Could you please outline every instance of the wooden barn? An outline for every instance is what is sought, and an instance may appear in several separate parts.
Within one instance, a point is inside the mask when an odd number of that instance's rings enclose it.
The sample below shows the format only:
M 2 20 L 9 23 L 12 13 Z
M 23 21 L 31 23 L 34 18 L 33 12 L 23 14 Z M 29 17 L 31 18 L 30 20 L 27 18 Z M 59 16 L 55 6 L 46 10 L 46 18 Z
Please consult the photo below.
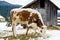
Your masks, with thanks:
M 23 7 L 24 8 L 32 8 L 37 10 L 41 13 L 44 23 L 48 26 L 56 26 L 57 24 L 57 10 L 60 9 L 57 4 L 56 5 L 53 1 L 49 0 L 34 0 L 34 1 Z

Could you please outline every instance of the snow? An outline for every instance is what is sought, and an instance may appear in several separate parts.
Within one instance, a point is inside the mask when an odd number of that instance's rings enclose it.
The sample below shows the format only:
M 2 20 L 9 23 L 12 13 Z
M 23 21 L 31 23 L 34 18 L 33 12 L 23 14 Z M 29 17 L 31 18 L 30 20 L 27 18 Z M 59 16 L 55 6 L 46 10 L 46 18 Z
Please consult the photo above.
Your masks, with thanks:
M 4 17 L 0 15 L 0 18 L 4 18 Z
M 37 37 L 37 38 L 30 38 L 29 40 L 34 40 L 37 39 L 37 40 L 60 40 L 60 30 L 48 30 L 46 31 L 46 36 L 48 37 L 44 39 L 42 37 Z M 9 35 L 12 35 L 12 32 L 7 32 L 3 30 L 11 31 L 12 27 L 8 27 L 6 25 L 7 22 L 0 22 L 0 32 L 1 33 L 0 36 L 3 36 L 4 37 L 8 35 L 9 36 Z M 17 34 L 25 34 L 26 33 L 26 29 L 22 29 L 22 26 L 21 25 L 18 25 L 16 28 L 17 30 L 16 30 L 17 32 L 16 32 Z M 29 30 L 29 33 L 34 32 L 34 30 L 31 29 Z M 6 34 L 5 36 L 2 35 L 2 34 Z M 9 33 L 7 34 L 7 33 Z M 1 32 L 2 32 L 2 33 Z M 2 40 L 2 39 L 1 40 Z
M 60 12 L 60 10 L 57 10 L 57 12 Z
M 48 34 L 49 38 L 46 39 L 48 40 L 60 40 L 60 30 L 47 30 L 47 36 Z
M 49 0 L 52 2 L 59 8 L 60 8 L 60 0 Z
M 7 26 L 6 25 L 7 22 L 0 22 L 0 32 L 2 30 L 6 30 Z

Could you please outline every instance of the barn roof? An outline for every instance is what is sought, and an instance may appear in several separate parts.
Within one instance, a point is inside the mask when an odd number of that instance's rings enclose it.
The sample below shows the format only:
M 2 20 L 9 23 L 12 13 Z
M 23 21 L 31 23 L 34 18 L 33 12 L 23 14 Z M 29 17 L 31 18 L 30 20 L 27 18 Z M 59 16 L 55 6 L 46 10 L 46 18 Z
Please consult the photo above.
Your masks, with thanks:
M 60 0 L 50 0 L 50 2 L 51 2 L 60 9 Z M 31 0 L 30 3 L 26 4 L 25 6 L 22 6 L 24 7 L 30 4 L 32 4 L 33 2 L 36 2 L 37 0 Z M 39 1 L 39 0 L 38 0 Z
M 54 4 L 60 9 L 60 0 L 49 0 Z

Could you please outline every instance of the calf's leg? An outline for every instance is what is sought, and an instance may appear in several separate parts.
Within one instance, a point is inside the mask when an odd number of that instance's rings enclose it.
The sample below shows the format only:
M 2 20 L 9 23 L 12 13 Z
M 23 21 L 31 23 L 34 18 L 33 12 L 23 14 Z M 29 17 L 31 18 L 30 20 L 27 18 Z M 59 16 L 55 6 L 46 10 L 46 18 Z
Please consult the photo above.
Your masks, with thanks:
M 12 28 L 13 36 L 16 37 L 16 23 L 12 23 Z
M 26 36 L 28 34 L 29 28 L 30 27 L 27 27 Z

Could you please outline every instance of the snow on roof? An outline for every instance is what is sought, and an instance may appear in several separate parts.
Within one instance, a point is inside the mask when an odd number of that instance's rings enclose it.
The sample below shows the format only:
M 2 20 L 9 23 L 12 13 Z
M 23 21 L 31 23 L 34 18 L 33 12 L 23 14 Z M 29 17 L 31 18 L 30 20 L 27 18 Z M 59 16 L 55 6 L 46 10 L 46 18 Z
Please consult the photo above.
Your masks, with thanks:
M 0 18 L 4 18 L 4 17 L 0 15 Z
M 60 0 L 49 0 L 53 3 L 60 9 Z

